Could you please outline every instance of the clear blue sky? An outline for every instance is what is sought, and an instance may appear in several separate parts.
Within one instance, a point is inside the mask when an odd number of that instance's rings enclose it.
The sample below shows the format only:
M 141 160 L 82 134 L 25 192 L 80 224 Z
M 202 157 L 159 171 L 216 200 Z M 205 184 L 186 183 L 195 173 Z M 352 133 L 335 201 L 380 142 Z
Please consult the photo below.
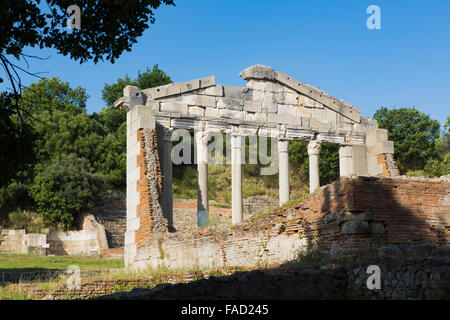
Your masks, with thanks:
M 75 86 L 85 87 L 90 97 L 88 101 L 88 112 L 99 111 L 104 105 L 100 94 L 105 83 L 112 83 L 126 74 L 133 78 L 139 71 L 157 64 L 171 76 L 172 80 L 178 82 L 215 74 L 217 83 L 239 86 L 245 85 L 238 75 L 242 69 L 255 64 L 263 64 L 288 74 L 300 81 L 319 87 L 340 99 L 344 99 L 360 108 L 363 115 L 371 117 L 380 106 L 393 107 L 406 107 L 415 106 L 443 124 L 450 110 L 450 0 L 392 0 L 388 1 L 372 0 L 327 0 L 278 1 L 258 0 L 237 1 L 201 0 L 191 1 L 175 0 L 176 6 L 161 6 L 156 12 L 156 23 L 149 28 L 133 47 L 131 52 L 126 52 L 113 64 L 106 62 L 95 65 L 91 63 L 81 65 L 53 51 L 33 49 L 28 50 L 29 54 L 53 55 L 48 61 L 34 61 L 31 67 L 33 71 L 50 71 L 46 76 L 57 76 Z M 367 8 L 371 3 L 381 7 L 381 30 L 370 30 L 366 28 Z

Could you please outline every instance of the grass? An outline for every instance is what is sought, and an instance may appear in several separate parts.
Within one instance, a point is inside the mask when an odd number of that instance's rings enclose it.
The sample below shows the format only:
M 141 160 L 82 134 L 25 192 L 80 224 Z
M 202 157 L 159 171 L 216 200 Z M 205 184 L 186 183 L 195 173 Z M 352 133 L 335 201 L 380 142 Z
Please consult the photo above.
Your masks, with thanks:
M 81 284 L 90 283 L 96 281 L 109 280 L 113 281 L 128 280 L 137 280 L 153 278 L 150 287 L 153 287 L 161 283 L 167 282 L 174 276 L 181 276 L 186 273 L 191 272 L 202 272 L 209 276 L 218 276 L 226 274 L 223 271 L 213 267 L 198 267 L 169 269 L 165 266 L 161 266 L 157 268 L 149 268 L 142 270 L 119 269 L 99 274 L 82 277 Z M 57 279 L 53 279 L 45 282 L 39 281 L 22 281 L 17 284 L 8 284 L 0 287 L 0 300 L 20 300 L 35 299 L 40 298 L 35 295 L 35 290 L 44 291 L 44 296 L 50 293 L 57 288 L 64 288 L 67 280 L 65 276 L 61 276 Z M 133 288 L 117 283 L 114 292 L 119 292 L 131 290 Z M 195 275 L 193 280 L 197 280 Z M 66 298 L 70 299 L 70 295 Z
M 24 271 L 37 270 L 56 269 L 65 270 L 71 265 L 78 265 L 81 270 L 115 269 L 124 267 L 123 259 L 104 259 L 95 257 L 75 256 L 43 256 L 27 254 L 0 254 L 0 271 Z

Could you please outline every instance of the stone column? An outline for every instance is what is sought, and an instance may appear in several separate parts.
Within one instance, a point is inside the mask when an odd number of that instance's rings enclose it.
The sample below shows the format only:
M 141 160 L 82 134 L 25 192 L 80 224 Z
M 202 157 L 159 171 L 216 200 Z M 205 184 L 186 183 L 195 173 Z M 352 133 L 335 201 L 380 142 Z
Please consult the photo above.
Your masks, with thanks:
M 208 192 L 208 152 L 207 148 L 208 140 L 208 136 L 206 132 L 202 131 L 199 131 L 195 133 L 196 146 L 197 150 L 197 159 L 198 181 L 197 206 L 197 222 L 198 226 L 202 227 L 207 225 L 209 213 Z
M 231 146 L 232 168 L 232 225 L 237 224 L 243 220 L 243 210 L 242 187 L 241 165 L 242 145 L 242 137 L 233 133 L 231 136 Z
M 310 189 L 310 193 L 313 193 L 316 189 L 320 187 L 319 166 L 319 158 L 320 146 L 321 148 L 320 142 L 316 140 L 313 140 L 308 143 L 307 151 L 308 149 L 309 161 L 309 167 Z
M 290 197 L 289 174 L 289 155 L 288 151 L 289 147 L 289 141 L 285 140 L 278 140 L 279 166 L 279 204 L 280 206 L 289 201 Z
M 350 145 L 340 145 L 339 150 L 339 163 L 340 177 L 351 176 L 354 172 L 353 167 L 352 150 L 354 148 Z
M 172 135 L 172 130 L 165 128 L 163 132 L 162 160 L 160 163 L 163 178 L 162 182 L 163 186 L 163 190 L 161 202 L 162 206 L 163 213 L 168 222 L 169 231 L 173 231 L 173 187 L 172 170 L 173 170 L 171 157 L 172 143 L 171 139 Z

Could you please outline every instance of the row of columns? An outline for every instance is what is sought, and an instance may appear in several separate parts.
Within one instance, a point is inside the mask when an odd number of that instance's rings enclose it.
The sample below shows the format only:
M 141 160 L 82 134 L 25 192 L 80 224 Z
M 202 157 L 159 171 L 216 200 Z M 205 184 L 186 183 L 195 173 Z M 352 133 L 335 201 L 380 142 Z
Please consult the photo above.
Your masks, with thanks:
M 231 140 L 232 202 L 232 224 L 237 224 L 243 220 L 242 176 L 242 141 L 243 137 L 237 134 L 231 134 Z M 198 191 L 198 197 L 197 201 L 198 209 L 198 226 L 204 226 L 208 220 L 208 181 L 207 176 L 208 172 L 207 161 L 207 144 L 208 136 L 203 132 L 197 132 L 195 136 L 197 145 Z M 278 140 L 278 147 L 279 181 L 279 205 L 282 205 L 290 200 L 289 157 L 289 140 Z M 310 193 L 314 192 L 320 186 L 319 175 L 319 166 L 318 157 L 320 149 L 320 144 L 317 140 L 309 141 L 308 150 L 310 166 Z
M 205 226 L 208 221 L 209 204 L 208 199 L 208 134 L 204 131 L 199 131 L 195 133 L 195 141 L 197 149 L 198 190 L 197 195 L 197 222 L 198 226 Z M 243 137 L 237 134 L 231 134 L 232 198 L 232 225 L 241 222 L 243 218 L 242 177 L 242 141 Z M 162 205 L 164 214 L 168 221 L 169 228 L 173 228 L 173 207 L 172 184 L 172 168 L 171 153 L 172 147 L 170 130 L 165 129 L 163 135 L 163 143 L 161 155 L 161 168 L 163 176 L 163 188 Z M 290 200 L 289 169 L 289 141 L 279 139 L 278 144 L 279 188 L 279 205 L 282 205 Z M 309 158 L 309 168 L 310 194 L 320 187 L 319 166 L 319 154 L 321 146 L 320 141 L 313 140 L 308 143 L 307 149 Z M 344 145 L 340 147 L 340 176 L 350 175 L 351 167 L 351 146 Z

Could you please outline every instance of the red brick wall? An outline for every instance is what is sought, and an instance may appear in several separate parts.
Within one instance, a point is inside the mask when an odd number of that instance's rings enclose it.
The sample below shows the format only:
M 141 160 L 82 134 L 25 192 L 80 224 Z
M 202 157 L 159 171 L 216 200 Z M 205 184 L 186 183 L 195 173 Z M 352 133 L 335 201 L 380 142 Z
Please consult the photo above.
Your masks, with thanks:
M 137 138 L 140 143 L 140 153 L 137 157 L 137 165 L 140 170 L 140 178 L 137 182 L 137 190 L 139 193 L 139 203 L 137 207 L 137 218 L 139 218 L 139 228 L 135 234 L 135 243 L 138 248 L 148 241 L 152 237 L 154 226 L 154 221 L 155 215 L 154 215 L 150 191 L 151 193 L 150 179 L 155 177 L 150 177 L 148 170 L 148 161 L 147 152 L 153 152 L 156 158 L 156 164 L 151 164 L 156 166 L 157 177 L 156 177 L 159 190 L 157 191 L 161 196 L 162 184 L 162 179 L 158 155 L 156 142 L 156 134 L 154 130 L 150 132 L 145 133 L 143 128 L 137 131 Z M 154 145 L 151 146 L 147 145 L 146 135 L 151 134 Z
M 391 243 L 423 243 L 450 244 L 450 183 L 437 179 L 354 177 L 356 178 L 343 178 L 333 184 L 320 188 L 305 202 L 293 209 L 287 209 L 286 216 L 293 215 L 285 224 L 285 232 L 290 233 L 297 232 L 314 240 L 322 247 L 329 249 L 332 245 L 340 247 L 355 247 Z M 378 233 L 368 232 L 368 234 L 342 234 L 342 224 L 350 220 L 359 221 L 367 221 L 369 225 L 376 224 L 384 226 L 384 232 Z M 341 218 L 327 223 L 325 215 L 341 213 Z

